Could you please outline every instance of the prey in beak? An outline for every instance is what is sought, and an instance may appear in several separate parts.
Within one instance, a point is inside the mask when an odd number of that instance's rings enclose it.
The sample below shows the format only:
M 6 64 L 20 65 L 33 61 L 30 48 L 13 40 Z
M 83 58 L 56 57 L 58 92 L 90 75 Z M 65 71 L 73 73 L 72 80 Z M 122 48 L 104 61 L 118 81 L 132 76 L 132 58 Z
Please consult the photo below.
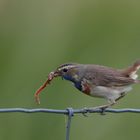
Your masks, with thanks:
M 42 86 L 36 91 L 34 95 L 36 103 L 39 104 L 40 104 L 40 100 L 39 96 L 42 90 L 49 84 L 50 84 L 53 79 L 54 78 L 60 76 L 60 74 L 58 70 L 57 70 L 53 72 L 51 72 L 49 73 L 48 78 Z

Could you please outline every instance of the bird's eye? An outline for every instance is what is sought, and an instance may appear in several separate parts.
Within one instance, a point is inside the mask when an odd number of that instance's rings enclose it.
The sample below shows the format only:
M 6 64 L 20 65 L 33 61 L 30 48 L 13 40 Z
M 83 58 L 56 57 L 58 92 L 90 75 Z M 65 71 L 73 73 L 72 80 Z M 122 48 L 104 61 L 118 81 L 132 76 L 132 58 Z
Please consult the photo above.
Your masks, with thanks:
M 67 72 L 69 70 L 65 68 L 64 67 L 63 72 Z

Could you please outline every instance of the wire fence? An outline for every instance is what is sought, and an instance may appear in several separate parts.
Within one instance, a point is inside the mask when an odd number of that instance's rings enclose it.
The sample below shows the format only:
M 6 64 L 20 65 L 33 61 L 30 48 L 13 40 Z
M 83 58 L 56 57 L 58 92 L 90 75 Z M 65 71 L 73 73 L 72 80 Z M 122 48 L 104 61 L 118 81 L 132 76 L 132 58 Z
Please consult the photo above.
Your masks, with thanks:
M 13 112 L 25 113 L 51 113 L 65 115 L 67 115 L 68 116 L 66 128 L 66 140 L 70 140 L 70 129 L 72 117 L 75 115 L 73 114 L 83 114 L 85 117 L 87 113 L 99 113 L 103 115 L 106 113 L 140 113 L 140 109 L 125 108 L 123 109 L 116 109 L 108 108 L 103 111 L 102 109 L 98 108 L 88 108 L 78 109 L 68 108 L 64 110 L 47 109 L 45 108 L 32 109 L 22 108 L 1 108 L 0 111 L 0 113 L 15 113 Z

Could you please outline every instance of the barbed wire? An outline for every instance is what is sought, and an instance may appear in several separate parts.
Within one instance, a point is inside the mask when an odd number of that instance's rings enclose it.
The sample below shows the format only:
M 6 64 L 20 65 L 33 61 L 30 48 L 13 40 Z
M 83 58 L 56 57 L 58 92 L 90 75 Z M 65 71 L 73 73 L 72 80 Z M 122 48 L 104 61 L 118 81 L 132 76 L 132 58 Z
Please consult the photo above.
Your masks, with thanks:
M 87 113 L 100 113 L 104 115 L 105 111 L 107 113 L 140 113 L 140 109 L 126 108 L 120 109 L 116 109 L 108 108 L 103 111 L 102 109 L 98 108 L 88 108 L 78 109 L 68 108 L 64 110 L 49 109 L 43 108 L 28 109 L 26 108 L 0 108 L 0 113 L 19 113 L 17 112 L 22 113 L 52 113 L 57 114 L 66 115 L 68 116 L 66 128 L 66 140 L 69 140 L 70 138 L 70 129 L 72 117 L 75 115 L 73 114 L 83 114 L 85 117 Z

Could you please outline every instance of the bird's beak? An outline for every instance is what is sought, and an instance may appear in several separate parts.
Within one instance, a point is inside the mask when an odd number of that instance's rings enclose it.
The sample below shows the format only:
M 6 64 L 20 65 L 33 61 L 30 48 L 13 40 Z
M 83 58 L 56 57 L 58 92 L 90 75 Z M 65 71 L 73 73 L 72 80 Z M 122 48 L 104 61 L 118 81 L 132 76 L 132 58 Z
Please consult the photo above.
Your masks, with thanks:
M 57 70 L 53 72 L 53 76 L 56 77 L 61 76 L 61 75 L 60 71 Z

